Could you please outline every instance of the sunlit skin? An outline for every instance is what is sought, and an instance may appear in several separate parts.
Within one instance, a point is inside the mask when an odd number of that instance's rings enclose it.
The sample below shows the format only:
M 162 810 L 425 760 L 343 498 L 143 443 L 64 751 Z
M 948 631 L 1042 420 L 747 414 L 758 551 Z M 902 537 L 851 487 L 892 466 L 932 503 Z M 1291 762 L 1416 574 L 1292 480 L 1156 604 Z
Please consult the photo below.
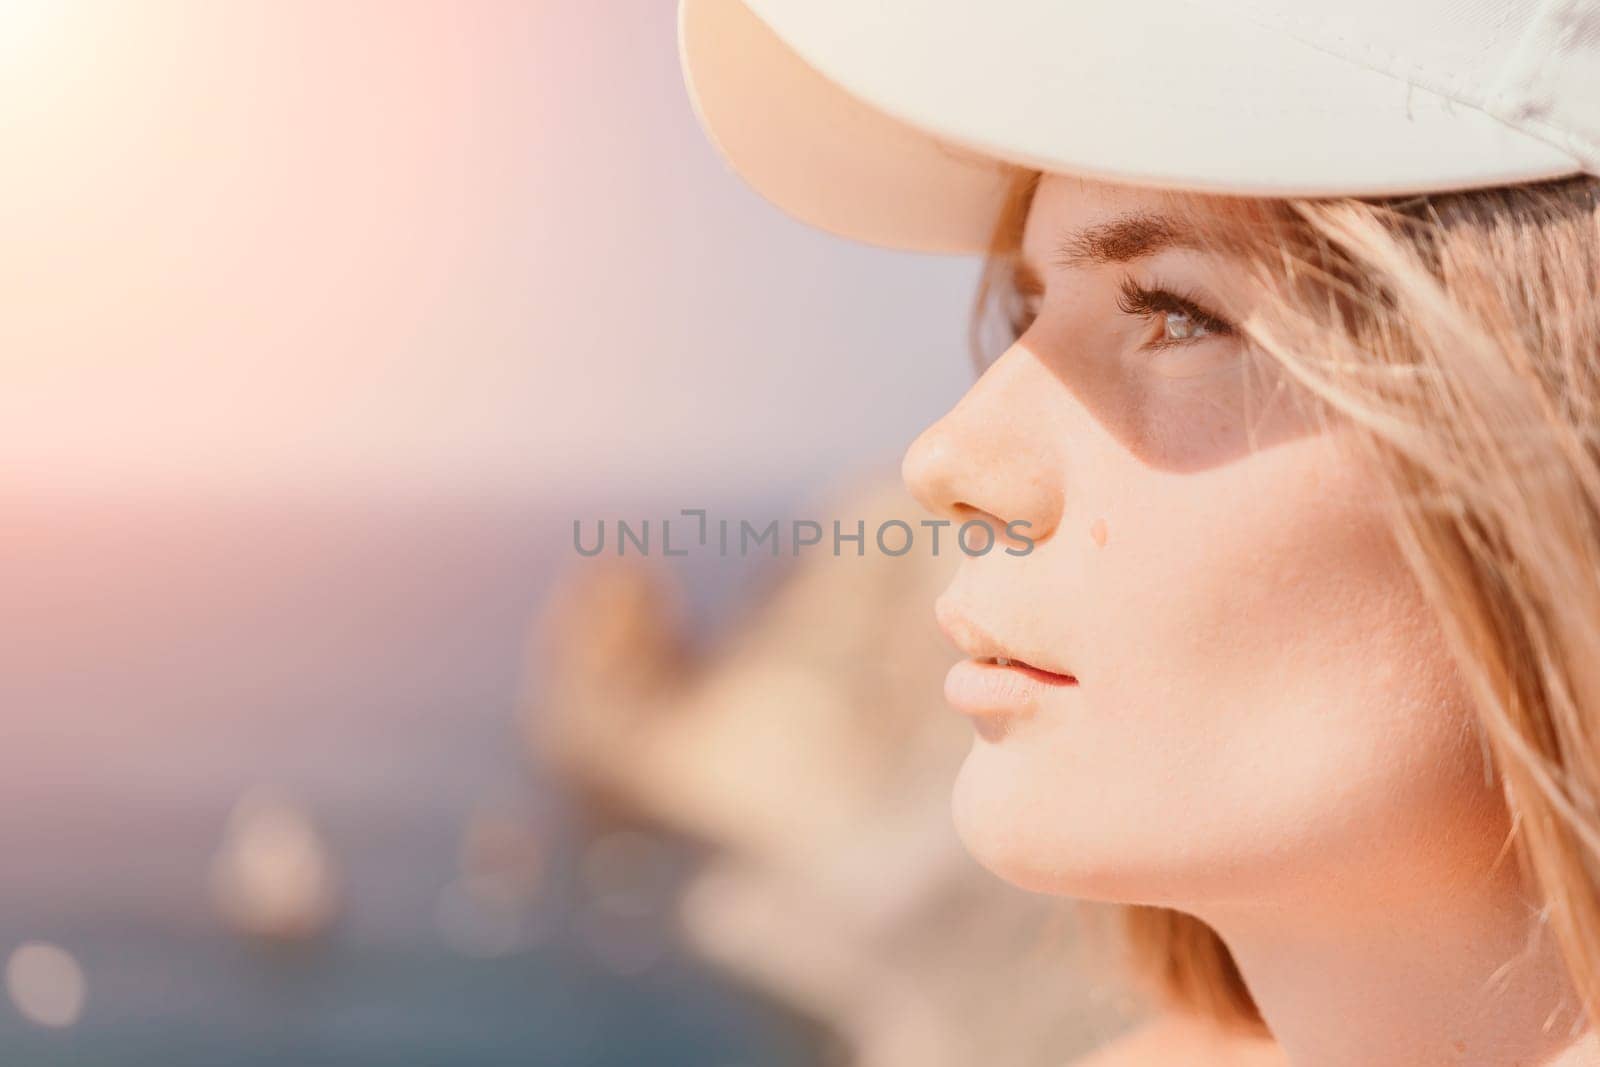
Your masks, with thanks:
M 1163 209 L 1162 197 L 1144 190 L 1047 175 L 1027 217 L 1022 257 L 1043 288 L 1030 326 L 904 457 L 904 479 L 926 507 L 950 519 L 1030 523 L 1033 551 L 968 558 L 935 609 L 947 633 L 971 658 L 1010 657 L 1036 670 L 969 662 L 953 670 L 946 693 L 979 727 L 953 791 L 955 825 L 973 856 L 999 875 L 1031 891 L 1178 908 L 1204 918 L 1224 937 L 1285 1052 L 1298 1064 L 1596 1063 L 1592 1043 L 1569 1044 L 1565 978 L 1548 937 L 1490 983 L 1491 975 L 1524 949 L 1535 927 L 1511 856 L 1500 856 L 1510 825 L 1496 786 L 1488 782 L 1471 712 L 1444 643 L 1374 501 L 1373 483 L 1339 422 L 1319 430 L 1286 381 L 1259 382 L 1246 400 L 1242 333 L 1252 302 L 1235 263 L 1182 244 L 1142 249 L 1128 261 L 1089 262 L 1069 235 Z M 1176 291 L 1216 318 L 1209 329 L 1194 315 L 1128 310 L 1127 291 Z

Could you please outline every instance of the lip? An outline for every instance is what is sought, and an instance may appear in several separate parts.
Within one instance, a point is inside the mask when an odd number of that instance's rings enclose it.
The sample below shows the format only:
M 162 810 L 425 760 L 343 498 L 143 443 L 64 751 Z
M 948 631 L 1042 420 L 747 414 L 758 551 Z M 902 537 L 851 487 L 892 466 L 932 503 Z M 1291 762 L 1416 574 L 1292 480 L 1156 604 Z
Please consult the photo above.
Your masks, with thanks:
M 1043 700 L 1079 685 L 1077 677 L 1016 655 L 942 598 L 935 611 L 941 628 L 952 641 L 971 657 L 956 663 L 947 674 L 944 687 L 945 699 L 954 709 L 971 718 L 980 736 L 992 742 L 1005 737 L 1017 723 L 1035 714 Z
M 1040 650 L 1001 640 L 963 611 L 947 593 L 935 603 L 935 616 L 939 627 L 949 641 L 973 660 L 1007 659 L 1011 661 L 1011 667 L 1024 671 L 1032 671 L 1036 681 L 1047 682 L 1076 678 L 1073 674 Z
M 945 699 L 954 709 L 972 718 L 986 738 L 992 734 L 1003 736 L 1015 722 L 1036 713 L 1043 699 L 1062 690 L 1075 689 L 1079 683 L 1073 676 L 1054 673 L 1024 664 L 1004 665 L 981 659 L 965 659 L 955 664 L 946 675 L 944 690 Z

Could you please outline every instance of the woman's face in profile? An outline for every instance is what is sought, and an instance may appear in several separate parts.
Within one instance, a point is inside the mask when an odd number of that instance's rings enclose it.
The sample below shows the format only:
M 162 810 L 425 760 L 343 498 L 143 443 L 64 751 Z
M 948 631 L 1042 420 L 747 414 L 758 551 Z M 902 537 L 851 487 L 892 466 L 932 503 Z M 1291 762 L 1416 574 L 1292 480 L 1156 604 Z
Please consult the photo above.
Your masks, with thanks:
M 1375 483 L 1347 445 L 1344 429 L 1317 429 L 1285 375 L 1246 374 L 1245 345 L 1233 326 L 1251 312 L 1238 267 L 1189 243 L 1158 193 L 1046 175 L 1027 215 L 1021 258 L 1037 291 L 1031 323 L 950 412 L 917 439 L 904 460 L 905 479 L 924 505 L 953 521 L 1027 522 L 1032 551 L 968 558 L 936 608 L 943 627 L 974 661 L 953 670 L 946 695 L 980 727 L 955 785 L 955 823 L 968 848 L 992 870 L 1026 888 L 1101 899 L 1202 908 L 1315 894 L 1373 903 L 1373 892 L 1411 896 L 1489 866 L 1507 830 L 1498 790 L 1487 784 L 1479 745 L 1444 643 L 1375 503 Z M 1023 662 L 1039 670 L 981 662 L 994 656 Z

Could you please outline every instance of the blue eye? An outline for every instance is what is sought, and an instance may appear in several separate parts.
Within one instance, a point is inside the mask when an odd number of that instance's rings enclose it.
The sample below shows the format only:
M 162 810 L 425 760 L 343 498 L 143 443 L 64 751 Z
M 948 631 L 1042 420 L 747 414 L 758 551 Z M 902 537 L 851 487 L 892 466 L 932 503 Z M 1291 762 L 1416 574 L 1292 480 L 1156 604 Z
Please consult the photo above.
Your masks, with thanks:
M 1214 332 L 1210 327 L 1198 321 L 1189 312 L 1174 312 L 1170 311 L 1164 314 L 1164 334 L 1162 340 L 1171 341 L 1190 339 L 1209 335 Z
M 1208 310 L 1192 297 L 1163 288 L 1141 286 L 1129 276 L 1122 281 L 1117 307 L 1121 312 L 1140 318 L 1150 319 L 1161 318 L 1162 335 L 1150 343 L 1150 347 L 1163 347 L 1182 344 L 1214 336 L 1226 336 L 1236 332 L 1234 325 L 1215 313 Z

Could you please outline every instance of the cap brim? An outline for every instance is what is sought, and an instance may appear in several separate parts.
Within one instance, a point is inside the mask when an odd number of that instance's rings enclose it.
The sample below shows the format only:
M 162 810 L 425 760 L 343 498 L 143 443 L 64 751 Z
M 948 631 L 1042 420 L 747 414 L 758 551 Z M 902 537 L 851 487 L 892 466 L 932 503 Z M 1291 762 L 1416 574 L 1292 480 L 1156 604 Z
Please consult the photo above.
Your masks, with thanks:
M 1255 24 L 1179 0 L 1115 4 L 1029 3 L 1026 17 L 1006 17 L 1005 3 L 944 0 L 869 5 L 853 0 L 680 0 L 679 57 L 701 125 L 736 172 L 773 203 L 807 224 L 873 244 L 924 251 L 973 252 L 985 248 L 1016 167 L 1161 188 L 1255 196 L 1394 195 L 1514 183 L 1579 173 L 1574 157 L 1479 110 Z

